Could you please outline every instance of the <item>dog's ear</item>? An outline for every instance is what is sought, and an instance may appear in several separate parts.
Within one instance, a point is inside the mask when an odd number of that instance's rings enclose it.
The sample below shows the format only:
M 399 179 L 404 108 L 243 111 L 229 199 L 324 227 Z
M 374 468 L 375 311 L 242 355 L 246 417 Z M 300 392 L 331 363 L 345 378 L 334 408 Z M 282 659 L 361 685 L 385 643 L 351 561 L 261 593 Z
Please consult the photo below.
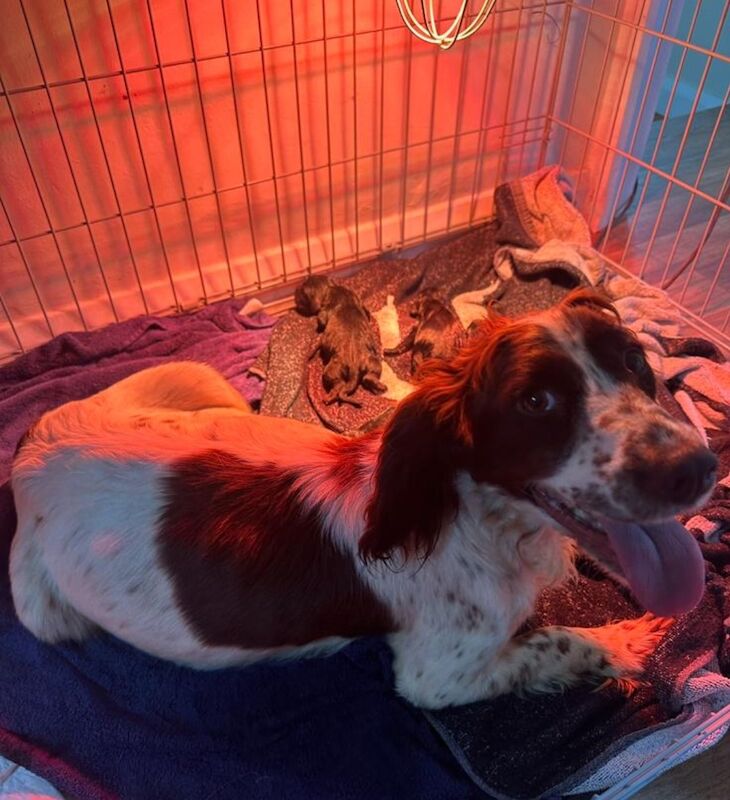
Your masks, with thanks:
M 564 298 L 560 304 L 562 308 L 571 308 L 586 307 L 600 313 L 608 312 L 620 323 L 620 317 L 618 312 L 609 298 L 595 290 L 584 288 L 579 288 L 572 291 Z
M 419 394 L 415 392 L 397 408 L 384 433 L 376 467 L 374 492 L 366 510 L 366 530 L 359 543 L 360 556 L 365 560 L 387 560 L 399 549 L 405 556 L 414 555 L 426 558 L 435 548 L 443 523 L 455 515 L 458 509 L 458 496 L 454 483 L 459 444 L 444 425 L 439 424 L 433 411 L 429 409 Z

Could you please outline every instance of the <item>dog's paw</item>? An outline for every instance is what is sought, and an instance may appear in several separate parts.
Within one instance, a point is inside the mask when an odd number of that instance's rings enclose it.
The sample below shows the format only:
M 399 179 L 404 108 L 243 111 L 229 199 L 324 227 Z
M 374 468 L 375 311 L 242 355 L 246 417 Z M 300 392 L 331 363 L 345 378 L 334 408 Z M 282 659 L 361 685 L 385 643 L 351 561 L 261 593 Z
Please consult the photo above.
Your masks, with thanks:
M 582 630 L 583 636 L 593 643 L 594 654 L 591 660 L 590 671 L 599 682 L 599 688 L 609 685 L 614 685 L 626 694 L 630 694 L 642 684 L 642 677 L 646 661 L 674 622 L 672 618 L 658 617 L 648 613 L 639 618 L 612 623 L 599 628 Z

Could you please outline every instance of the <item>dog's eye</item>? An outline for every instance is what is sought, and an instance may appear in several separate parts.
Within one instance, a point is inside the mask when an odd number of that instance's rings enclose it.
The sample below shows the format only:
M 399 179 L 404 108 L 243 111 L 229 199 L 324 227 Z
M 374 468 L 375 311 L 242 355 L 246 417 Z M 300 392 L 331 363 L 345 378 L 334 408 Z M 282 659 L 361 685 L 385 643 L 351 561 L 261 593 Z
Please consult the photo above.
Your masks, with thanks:
M 547 413 L 553 410 L 556 405 L 556 400 L 555 395 L 546 390 L 530 390 L 522 395 L 519 401 L 519 406 L 522 411 L 528 414 L 535 415 L 539 415 Z
M 624 367 L 630 372 L 636 374 L 640 374 L 646 369 L 646 362 L 643 352 L 637 348 L 630 348 L 624 352 Z

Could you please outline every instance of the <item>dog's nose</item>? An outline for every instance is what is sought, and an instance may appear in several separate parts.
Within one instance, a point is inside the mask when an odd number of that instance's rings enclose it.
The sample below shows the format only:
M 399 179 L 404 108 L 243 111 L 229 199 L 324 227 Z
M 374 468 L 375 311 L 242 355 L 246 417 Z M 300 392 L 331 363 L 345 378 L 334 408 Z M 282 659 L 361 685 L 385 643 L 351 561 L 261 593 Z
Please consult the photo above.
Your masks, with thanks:
M 714 486 L 716 478 L 717 460 L 714 454 L 706 448 L 682 459 L 678 464 L 670 468 L 669 485 L 675 499 L 680 503 L 690 504 L 704 494 Z
M 665 505 L 678 505 L 684 508 L 691 507 L 704 494 L 713 487 L 716 479 L 717 459 L 708 449 L 704 448 L 678 458 L 659 463 L 653 461 L 630 471 L 632 481 L 639 493 L 649 500 Z

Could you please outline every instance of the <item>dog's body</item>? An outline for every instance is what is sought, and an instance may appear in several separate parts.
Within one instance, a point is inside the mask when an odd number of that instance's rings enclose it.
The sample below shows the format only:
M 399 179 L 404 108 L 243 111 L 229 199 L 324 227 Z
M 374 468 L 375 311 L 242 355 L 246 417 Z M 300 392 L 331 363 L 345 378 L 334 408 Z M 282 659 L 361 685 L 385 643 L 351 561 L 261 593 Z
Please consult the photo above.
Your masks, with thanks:
M 523 488 L 571 499 L 585 510 L 625 518 L 662 519 L 707 497 L 712 461 L 692 429 L 671 419 L 651 401 L 650 377 L 636 361 L 636 372 L 622 376 L 600 341 L 637 351 L 625 332 L 597 307 L 585 308 L 576 302 L 529 321 L 495 325 L 465 347 L 451 364 L 441 363 L 397 409 L 387 428 L 352 440 L 300 422 L 252 415 L 221 376 L 200 364 L 173 364 L 144 371 L 88 399 L 67 404 L 41 417 L 20 448 L 11 474 L 19 520 L 11 554 L 12 593 L 20 620 L 43 641 L 82 639 L 97 626 L 154 655 L 199 668 L 216 668 L 271 657 L 330 652 L 357 635 L 385 634 L 393 648 L 397 691 L 417 705 L 434 708 L 474 701 L 513 690 L 556 690 L 584 679 L 632 679 L 667 623 L 651 617 L 596 629 L 546 628 L 515 638 L 544 587 L 567 579 L 573 572 L 574 540 L 556 527 Z M 656 445 L 656 459 L 693 459 L 693 486 L 684 485 L 682 501 L 639 486 L 622 486 L 616 475 L 641 468 L 648 440 Z M 697 602 L 697 575 L 662 554 L 668 581 L 692 587 L 684 606 Z M 588 549 L 621 576 L 602 544 L 588 537 Z M 617 539 L 632 587 L 640 584 L 623 542 Z M 540 392 L 559 403 L 560 412 L 545 420 Z M 639 587 L 658 606 L 672 595 Z M 691 545 L 680 557 L 692 563 Z
M 462 329 L 456 314 L 436 297 L 428 292 L 418 299 L 410 314 L 418 321 L 396 347 L 384 350 L 386 356 L 396 356 L 411 351 L 411 373 L 416 373 L 425 359 L 432 358 L 448 358 L 454 353 L 459 333 Z
M 370 314 L 352 291 L 334 283 L 324 276 L 310 276 L 295 292 L 295 306 L 298 312 L 305 316 L 317 315 L 318 329 L 321 334 L 315 353 L 319 352 L 324 366 L 322 380 L 326 393 L 325 404 L 337 402 L 360 406 L 352 397 L 359 385 L 375 394 L 384 393 L 388 389 L 380 380 L 382 367 L 380 359 L 380 347 L 370 321 Z

